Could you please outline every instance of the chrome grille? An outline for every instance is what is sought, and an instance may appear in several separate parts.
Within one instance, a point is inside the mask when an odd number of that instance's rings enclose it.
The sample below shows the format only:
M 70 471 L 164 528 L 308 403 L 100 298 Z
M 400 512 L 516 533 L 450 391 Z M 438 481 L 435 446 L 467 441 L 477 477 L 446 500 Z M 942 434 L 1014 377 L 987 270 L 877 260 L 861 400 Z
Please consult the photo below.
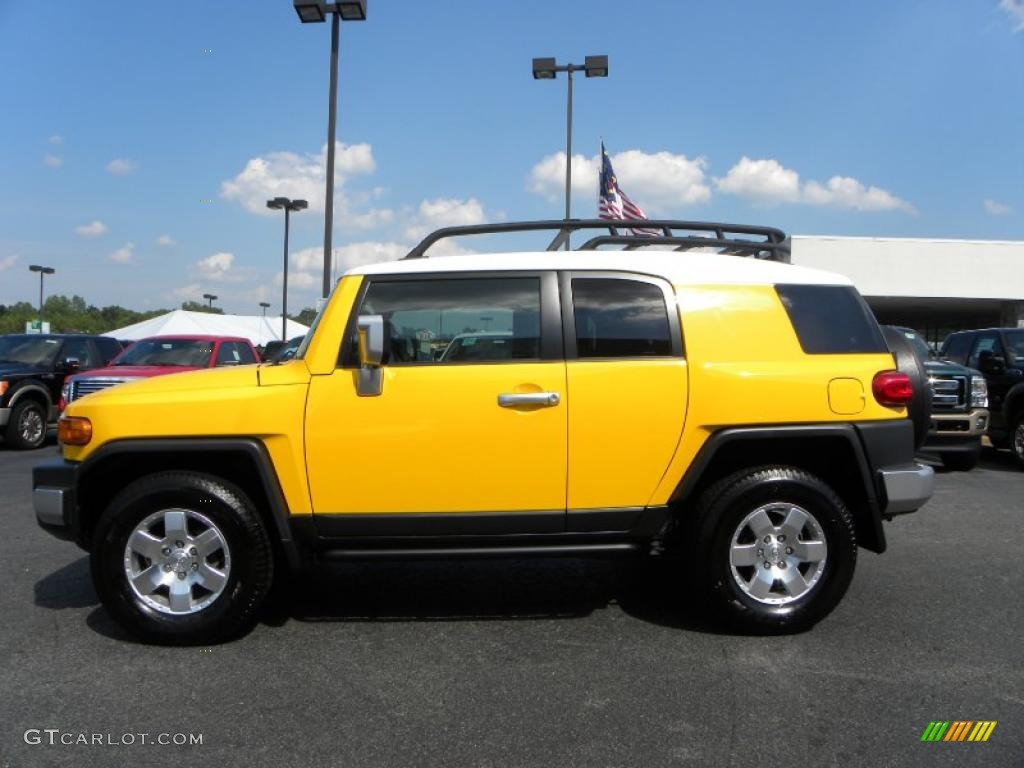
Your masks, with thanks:
M 951 377 L 947 376 L 932 377 L 930 381 L 933 393 L 932 399 L 933 411 L 940 412 L 946 412 L 965 409 L 967 399 L 967 378 L 960 376 Z
M 128 379 L 106 377 L 100 378 L 86 378 L 71 382 L 69 403 L 85 395 L 108 388 L 117 384 L 123 383 Z

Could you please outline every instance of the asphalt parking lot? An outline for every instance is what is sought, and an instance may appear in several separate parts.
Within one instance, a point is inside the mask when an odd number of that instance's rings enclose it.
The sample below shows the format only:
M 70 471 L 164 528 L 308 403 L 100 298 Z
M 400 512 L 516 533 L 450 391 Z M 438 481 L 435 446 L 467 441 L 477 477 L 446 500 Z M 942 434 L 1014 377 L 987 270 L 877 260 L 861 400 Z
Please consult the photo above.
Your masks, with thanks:
M 320 580 L 315 594 L 290 593 L 249 635 L 212 649 L 146 647 L 127 638 L 98 605 L 83 552 L 38 530 L 30 505 L 30 466 L 56 453 L 55 447 L 20 454 L 0 447 L 1 540 L 0 766 L 119 766 L 131 764 L 302 766 L 472 765 L 477 766 L 1019 766 L 1024 763 L 1024 476 L 1007 455 L 989 451 L 973 473 L 939 473 L 936 496 L 924 510 L 886 525 L 890 550 L 881 557 L 862 551 L 852 587 L 838 610 L 809 633 L 773 638 L 730 636 L 686 607 L 686 587 L 669 581 L 669 572 L 621 562 L 568 560 L 359 565 L 333 569 Z M 921 743 L 922 731 L 933 720 L 994 720 L 998 723 L 987 743 Z M 117 742 L 141 734 L 201 734 L 202 745 L 112 744 L 59 744 L 64 734 Z M 39 729 L 38 744 L 25 741 L 29 729 Z M 60 729 L 51 746 L 43 729 Z

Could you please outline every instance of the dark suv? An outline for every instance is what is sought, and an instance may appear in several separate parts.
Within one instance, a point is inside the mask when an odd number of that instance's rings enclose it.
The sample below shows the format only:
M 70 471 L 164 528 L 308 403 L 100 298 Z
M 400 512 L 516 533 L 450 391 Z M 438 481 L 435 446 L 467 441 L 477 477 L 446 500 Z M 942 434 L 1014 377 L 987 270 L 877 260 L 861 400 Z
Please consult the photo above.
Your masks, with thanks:
M 38 448 L 45 440 L 48 427 L 55 424 L 58 416 L 58 405 L 65 376 L 81 370 L 104 366 L 121 351 L 121 344 L 113 338 L 75 334 L 12 334 L 0 336 L 0 429 L 8 446 L 17 449 Z
M 953 333 L 943 342 L 941 357 L 979 370 L 986 377 L 991 418 L 988 435 L 996 448 L 1010 448 L 1019 464 L 1024 467 L 1024 328 L 991 328 Z
M 931 390 L 931 414 L 928 434 L 920 449 L 921 453 L 938 455 L 949 470 L 970 470 L 976 466 L 980 458 L 982 438 L 986 433 L 989 417 L 986 382 L 981 372 L 941 358 L 932 351 L 925 340 L 914 329 L 890 326 L 906 338 L 922 362 Z

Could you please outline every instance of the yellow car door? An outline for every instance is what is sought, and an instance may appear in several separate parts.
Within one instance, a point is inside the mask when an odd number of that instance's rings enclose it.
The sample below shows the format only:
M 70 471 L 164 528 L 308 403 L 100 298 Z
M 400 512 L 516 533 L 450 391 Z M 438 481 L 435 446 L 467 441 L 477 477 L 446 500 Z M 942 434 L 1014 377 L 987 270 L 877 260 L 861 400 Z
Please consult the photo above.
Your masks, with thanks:
M 305 438 L 312 506 L 321 532 L 330 520 L 418 515 L 428 522 L 452 513 L 482 513 L 477 526 L 498 525 L 494 532 L 507 532 L 508 516 L 520 516 L 517 531 L 564 530 L 566 495 L 566 383 L 555 273 L 513 273 L 367 275 L 351 317 L 336 371 L 312 377 L 307 404 Z M 359 394 L 357 317 L 382 319 L 384 356 L 379 369 L 379 394 Z M 429 526 L 415 531 L 429 534 Z
M 569 529 L 574 529 L 574 522 L 592 527 L 602 516 L 598 509 L 612 513 L 647 506 L 674 454 L 682 433 L 686 414 L 688 375 L 677 308 L 672 287 L 660 279 L 626 273 L 564 273 L 560 279 L 567 364 L 567 384 L 571 397 L 568 412 L 569 475 L 568 480 Z

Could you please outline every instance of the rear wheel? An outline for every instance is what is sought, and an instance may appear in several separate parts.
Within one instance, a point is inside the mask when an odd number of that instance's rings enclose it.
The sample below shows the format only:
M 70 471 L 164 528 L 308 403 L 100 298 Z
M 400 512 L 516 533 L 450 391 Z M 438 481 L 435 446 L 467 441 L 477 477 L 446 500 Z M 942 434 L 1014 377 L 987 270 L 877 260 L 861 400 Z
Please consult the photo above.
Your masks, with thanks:
M 914 395 L 907 407 L 908 415 L 914 426 L 915 449 L 919 449 L 927 437 L 930 426 L 932 410 L 932 391 L 928 376 L 922 361 L 911 344 L 901 331 L 892 326 L 882 326 L 883 335 L 894 358 L 898 370 L 910 378 Z
M 175 645 L 220 642 L 249 627 L 272 584 L 274 567 L 271 544 L 259 513 L 240 489 L 213 476 L 190 472 L 170 472 L 146 476 L 131 484 L 115 498 L 98 522 L 91 555 L 91 567 L 94 584 L 105 607 L 123 627 L 149 642 Z
M 5 441 L 12 448 L 21 450 L 41 447 L 46 439 L 47 429 L 47 420 L 45 408 L 34 400 L 22 399 L 12 409 L 5 433 Z
M 838 603 L 847 590 L 855 568 L 857 547 L 853 522 L 848 510 L 831 488 L 815 476 L 793 467 L 775 466 L 740 471 L 720 481 L 705 492 L 698 501 L 695 558 L 698 578 L 711 598 L 712 607 L 741 630 L 773 633 L 805 630 L 828 614 Z

